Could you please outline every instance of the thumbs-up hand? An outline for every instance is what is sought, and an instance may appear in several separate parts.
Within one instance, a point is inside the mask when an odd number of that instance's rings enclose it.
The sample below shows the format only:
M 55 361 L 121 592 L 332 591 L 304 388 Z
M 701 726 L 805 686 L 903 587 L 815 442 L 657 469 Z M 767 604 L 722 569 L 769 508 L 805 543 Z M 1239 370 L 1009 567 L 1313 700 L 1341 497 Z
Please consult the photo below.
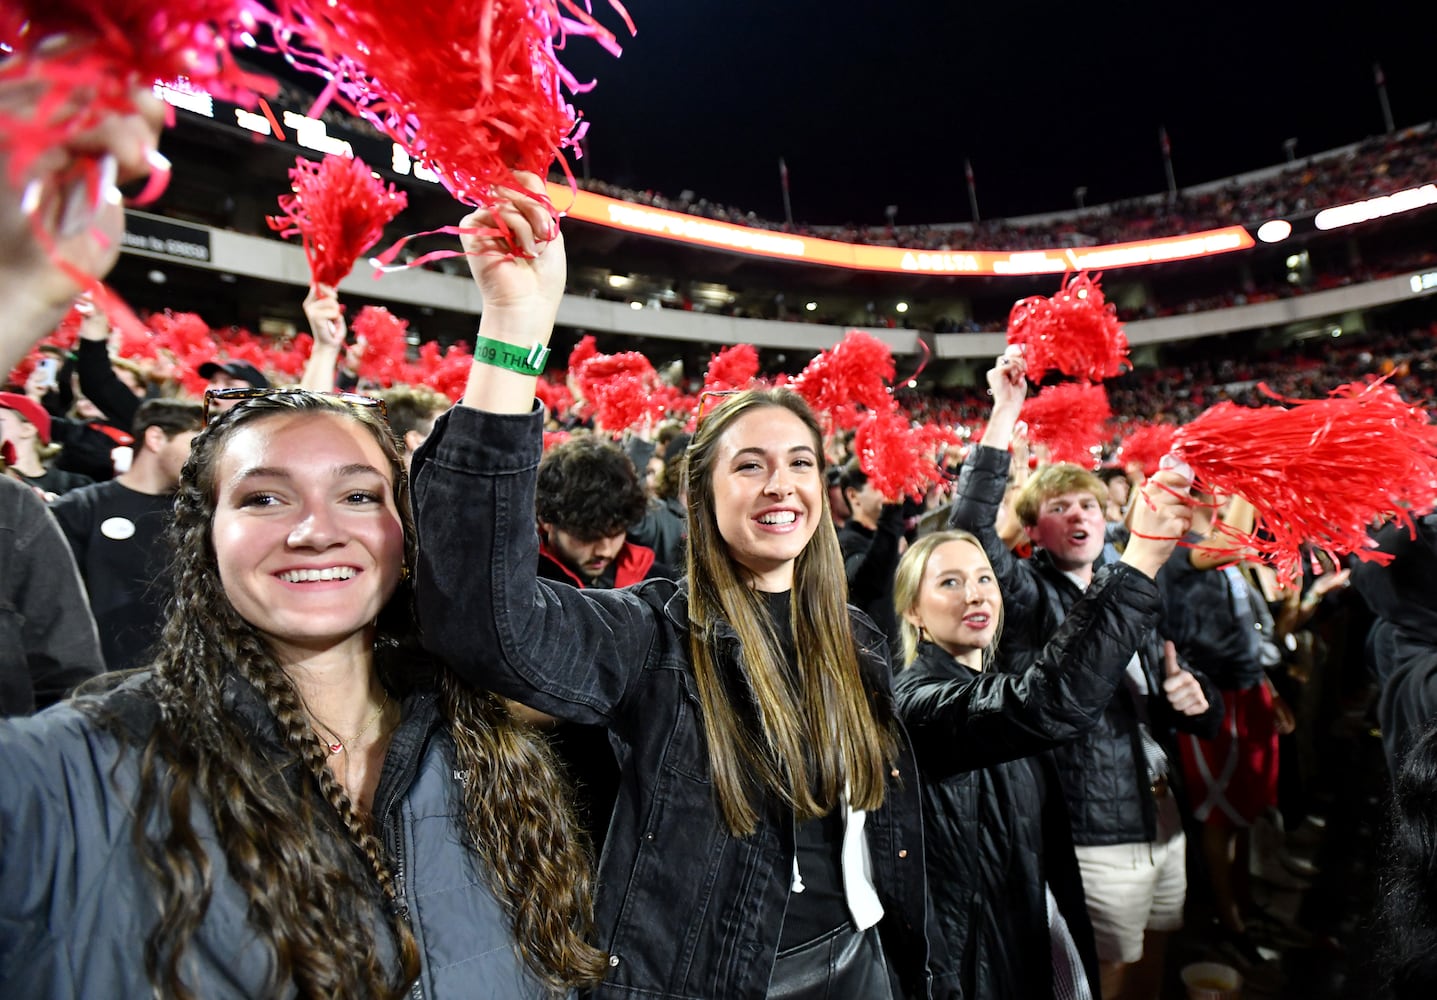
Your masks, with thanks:
M 1163 690 L 1172 708 L 1184 715 L 1193 716 L 1201 715 L 1208 710 L 1209 704 L 1201 686 L 1195 677 L 1179 665 L 1175 645 L 1170 641 L 1164 640 L 1164 671 Z

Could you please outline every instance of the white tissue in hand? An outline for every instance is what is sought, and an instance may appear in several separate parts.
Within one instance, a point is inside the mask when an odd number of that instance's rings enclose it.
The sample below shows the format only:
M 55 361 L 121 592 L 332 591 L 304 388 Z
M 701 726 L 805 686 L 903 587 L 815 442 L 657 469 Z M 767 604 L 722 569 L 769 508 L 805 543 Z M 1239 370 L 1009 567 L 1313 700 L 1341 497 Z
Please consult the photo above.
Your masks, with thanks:
M 1174 454 L 1169 453 L 1160 460 L 1159 467 L 1161 471 L 1173 471 L 1184 477 L 1190 487 L 1194 479 L 1194 473 L 1189 464 Z

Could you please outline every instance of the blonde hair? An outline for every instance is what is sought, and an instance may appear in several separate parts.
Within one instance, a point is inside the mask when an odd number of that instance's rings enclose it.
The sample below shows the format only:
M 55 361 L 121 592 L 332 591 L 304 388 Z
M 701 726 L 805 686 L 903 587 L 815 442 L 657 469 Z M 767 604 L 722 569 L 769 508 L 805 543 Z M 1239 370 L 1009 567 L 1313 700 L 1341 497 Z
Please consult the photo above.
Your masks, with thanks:
M 780 390 L 746 390 L 728 399 L 700 425 L 686 453 L 687 480 L 690 647 L 714 787 L 727 826 L 736 837 L 751 834 L 758 824 L 757 793 L 770 792 L 793 809 L 798 822 L 826 815 L 838 805 L 846 787 L 852 807 L 872 811 L 883 804 L 886 768 L 897 752 L 896 731 L 891 717 L 877 718 L 861 672 L 848 609 L 844 566 L 824 489 L 819 489 L 818 527 L 795 562 L 790 621 L 797 652 L 797 677 L 792 679 L 762 597 L 751 588 L 719 531 L 712 478 L 720 439 L 741 416 L 758 409 L 780 407 L 799 417 L 813 436 L 815 454 L 821 456 L 822 432 L 809 407 L 794 391 Z M 724 672 L 719 625 L 725 623 L 737 634 L 741 652 L 739 677 Z
M 932 553 L 940 546 L 949 542 L 959 541 L 971 544 L 987 559 L 986 552 L 977 536 L 962 530 L 946 530 L 924 536 L 912 544 L 903 555 L 895 572 L 894 605 L 899 624 L 902 668 L 910 666 L 916 657 L 922 636 L 919 628 L 906 617 L 917 605 L 926 568 Z M 1003 625 L 1003 610 L 1000 602 L 997 627 L 992 641 L 983 651 L 983 663 L 985 668 L 992 665 Z

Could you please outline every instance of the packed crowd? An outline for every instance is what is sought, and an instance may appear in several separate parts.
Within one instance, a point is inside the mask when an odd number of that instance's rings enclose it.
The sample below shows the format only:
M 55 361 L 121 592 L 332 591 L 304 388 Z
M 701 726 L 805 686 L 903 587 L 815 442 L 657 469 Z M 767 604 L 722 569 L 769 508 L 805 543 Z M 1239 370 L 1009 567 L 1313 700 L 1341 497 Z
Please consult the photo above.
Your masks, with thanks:
M 565 438 L 537 398 L 567 274 L 563 238 L 538 200 L 516 189 L 458 223 L 469 269 L 485 308 L 454 399 L 400 385 L 372 395 L 344 380 L 345 319 L 333 288 L 316 284 L 305 301 L 313 342 L 296 386 L 235 357 L 216 356 L 177 376 L 200 397 L 161 394 L 144 366 L 113 356 L 103 295 L 84 304 L 73 359 L 42 355 L 0 402 L 0 992 L 7 996 L 659 998 L 1143 998 L 1169 990 L 1167 946 L 1186 921 L 1200 922 L 1202 954 L 1231 963 L 1188 966 L 1188 988 L 1222 992 L 1236 966 L 1255 990 L 1278 991 L 1284 972 L 1270 945 L 1292 930 L 1253 893 L 1252 877 L 1302 870 L 1281 825 L 1321 803 L 1320 771 L 1303 769 L 1329 723 L 1314 635 L 1355 588 L 1377 613 L 1378 716 L 1398 786 L 1402 830 L 1387 871 L 1383 983 L 1400 997 L 1431 995 L 1431 772 L 1435 521 L 1372 529 L 1393 563 L 1349 565 L 1311 548 L 1288 581 L 1257 557 L 1255 509 L 1244 497 L 1201 494 L 1179 466 L 1150 475 L 1028 460 L 1018 423 L 1030 387 L 1022 355 L 1004 354 L 986 375 L 982 442 L 966 449 L 951 489 L 920 502 L 882 494 L 859 461 L 832 462 L 825 418 L 791 388 L 738 387 L 704 393 L 694 421 L 617 441 L 573 426 Z M 145 88 L 113 96 L 90 128 L 60 139 L 0 182 L 0 368 L 10 372 L 117 260 L 125 214 L 112 185 L 150 174 L 163 110 Z M 1344 370 L 1375 366 L 1430 393 L 1430 338 L 1412 334 L 1339 361 Z M 1198 360 L 1132 404 L 1194 405 Z M 1267 370 L 1263 361 L 1207 371 L 1230 394 Z M 40 88 L 0 81 L 0 111 L 35 104 Z M 1274 383 L 1297 388 L 1326 374 L 1316 359 Z
M 852 225 L 830 226 L 777 222 L 687 193 L 673 198 L 650 190 L 634 190 L 597 180 L 579 182 L 586 190 L 637 203 L 746 226 L 855 243 L 937 250 L 1021 251 L 1070 246 L 1106 245 L 1308 215 L 1320 209 L 1406 189 L 1437 179 L 1437 133 L 1423 127 L 1367 139 L 1350 150 L 1320 154 L 1283 168 L 1272 176 L 1242 184 L 1237 177 L 1221 187 L 1180 191 L 1174 200 L 1161 195 L 1128 200 L 1077 212 L 1064 212 L 1040 222 L 995 219 L 976 224 Z

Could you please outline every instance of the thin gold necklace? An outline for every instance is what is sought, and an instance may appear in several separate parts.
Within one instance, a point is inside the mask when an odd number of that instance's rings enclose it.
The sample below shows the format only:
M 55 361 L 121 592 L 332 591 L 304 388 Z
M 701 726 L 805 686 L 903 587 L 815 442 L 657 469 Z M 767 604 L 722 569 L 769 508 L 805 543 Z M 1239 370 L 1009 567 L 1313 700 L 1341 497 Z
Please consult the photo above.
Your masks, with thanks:
M 326 726 L 334 740 L 324 739 L 325 745 L 331 755 L 336 755 L 342 751 L 346 751 L 365 735 L 380 717 L 387 706 L 390 697 L 386 690 L 384 698 L 380 705 L 358 733 L 347 739 L 343 738 L 331 728 Z M 323 739 L 324 733 L 317 721 L 312 726 Z

